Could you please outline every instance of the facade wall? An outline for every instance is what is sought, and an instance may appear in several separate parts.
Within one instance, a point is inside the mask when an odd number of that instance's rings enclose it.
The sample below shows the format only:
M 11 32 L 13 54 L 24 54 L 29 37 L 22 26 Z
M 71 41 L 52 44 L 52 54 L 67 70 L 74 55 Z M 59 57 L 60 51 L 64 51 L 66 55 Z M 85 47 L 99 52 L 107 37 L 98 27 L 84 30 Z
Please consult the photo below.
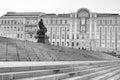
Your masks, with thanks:
M 38 22 L 42 17 L 45 27 L 46 25 L 47 30 L 48 30 L 46 34 L 49 36 L 49 40 L 52 45 L 63 46 L 65 46 L 78 49 L 82 49 L 82 48 L 90 50 L 96 50 L 115 51 L 119 51 L 120 49 L 120 16 L 115 14 L 105 14 L 93 13 L 89 11 L 89 10 L 85 8 L 80 8 L 76 13 L 57 15 L 53 15 L 55 14 L 49 15 L 46 14 L 42 16 L 29 16 L 23 17 L 25 16 L 19 17 L 1 17 L 0 20 L 0 36 L 8 37 L 23 40 L 27 40 L 35 42 L 37 41 L 35 38 L 36 33 L 38 29 Z

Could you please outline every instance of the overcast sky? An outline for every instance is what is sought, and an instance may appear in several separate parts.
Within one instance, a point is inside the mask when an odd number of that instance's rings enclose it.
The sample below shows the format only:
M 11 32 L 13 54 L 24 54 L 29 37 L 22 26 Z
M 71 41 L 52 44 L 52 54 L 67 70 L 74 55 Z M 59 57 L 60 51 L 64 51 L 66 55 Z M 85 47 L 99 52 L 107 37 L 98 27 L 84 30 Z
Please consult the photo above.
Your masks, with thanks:
M 0 0 L 0 16 L 4 14 L 9 11 L 16 12 L 38 12 L 53 13 L 57 13 L 55 14 L 62 13 L 68 13 L 75 12 L 80 8 L 84 7 L 88 8 L 91 12 L 96 12 L 105 13 L 103 12 L 110 13 L 120 13 L 120 0 Z

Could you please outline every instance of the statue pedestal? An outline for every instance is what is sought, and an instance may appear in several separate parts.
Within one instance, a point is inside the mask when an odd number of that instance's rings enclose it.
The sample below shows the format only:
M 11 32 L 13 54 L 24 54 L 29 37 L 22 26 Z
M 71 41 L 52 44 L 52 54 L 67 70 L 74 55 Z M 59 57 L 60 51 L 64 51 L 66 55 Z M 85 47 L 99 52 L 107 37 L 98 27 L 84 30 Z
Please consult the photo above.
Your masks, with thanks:
M 49 40 L 49 37 L 45 35 L 38 35 L 35 37 L 39 40 L 36 41 L 39 43 L 50 44 L 48 38 Z

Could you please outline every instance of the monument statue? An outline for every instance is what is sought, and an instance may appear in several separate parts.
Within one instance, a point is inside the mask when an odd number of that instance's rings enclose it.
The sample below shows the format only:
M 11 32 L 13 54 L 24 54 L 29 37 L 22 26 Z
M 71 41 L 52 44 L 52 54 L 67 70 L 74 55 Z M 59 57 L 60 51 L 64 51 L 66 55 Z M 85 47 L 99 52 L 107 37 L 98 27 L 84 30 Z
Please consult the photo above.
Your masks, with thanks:
M 37 35 L 34 37 L 36 38 L 38 43 L 42 43 L 49 44 L 49 40 L 48 42 L 49 37 L 46 35 L 44 34 L 47 32 L 47 28 L 44 26 L 43 21 L 41 18 L 38 24 L 39 25 L 39 29 L 37 31 Z

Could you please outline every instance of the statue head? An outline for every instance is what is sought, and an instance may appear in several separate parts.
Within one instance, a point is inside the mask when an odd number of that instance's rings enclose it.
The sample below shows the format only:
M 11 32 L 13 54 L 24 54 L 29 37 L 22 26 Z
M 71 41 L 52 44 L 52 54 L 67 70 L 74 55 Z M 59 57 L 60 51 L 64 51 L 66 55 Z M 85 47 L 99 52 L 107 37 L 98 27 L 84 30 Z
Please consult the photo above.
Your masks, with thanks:
M 44 20 L 40 19 L 40 22 L 43 23 L 43 21 Z
M 39 23 L 38 23 L 40 31 L 43 32 L 47 32 L 47 28 L 45 27 L 43 23 L 43 19 L 40 19 Z

